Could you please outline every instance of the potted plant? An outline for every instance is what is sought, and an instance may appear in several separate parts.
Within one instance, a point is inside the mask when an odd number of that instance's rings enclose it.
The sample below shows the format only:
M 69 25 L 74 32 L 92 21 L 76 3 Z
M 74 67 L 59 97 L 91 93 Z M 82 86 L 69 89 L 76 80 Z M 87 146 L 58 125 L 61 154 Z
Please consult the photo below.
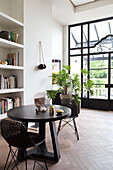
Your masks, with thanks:
M 69 73 L 69 72 L 71 68 L 68 64 L 67 66 L 63 66 L 63 69 L 62 70 L 58 72 L 58 74 L 53 73 L 52 76 L 52 82 L 55 82 L 57 86 L 57 91 L 53 90 L 47 90 L 47 96 L 48 98 L 53 100 L 56 97 L 57 93 L 61 93 L 60 98 L 61 96 L 61 103 L 68 106 L 69 102 L 70 104 L 71 99 L 74 99 L 75 102 L 78 106 L 80 103 L 80 96 L 82 85 L 81 87 L 80 79 L 78 74 L 73 74 L 72 77 Z M 92 89 L 92 82 L 89 78 L 87 81 L 87 83 L 84 83 L 84 85 L 88 91 L 90 91 L 92 93 L 91 87 Z M 83 72 L 81 73 L 88 74 L 88 70 L 87 72 L 85 69 L 80 71 Z

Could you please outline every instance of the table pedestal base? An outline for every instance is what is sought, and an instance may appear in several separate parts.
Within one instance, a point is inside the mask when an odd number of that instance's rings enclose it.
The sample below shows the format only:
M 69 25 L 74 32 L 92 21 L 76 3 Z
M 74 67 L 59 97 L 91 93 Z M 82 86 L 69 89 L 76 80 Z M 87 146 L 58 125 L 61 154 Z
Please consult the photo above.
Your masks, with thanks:
M 58 162 L 60 158 L 60 154 L 58 140 L 57 136 L 55 123 L 54 121 L 50 121 L 49 123 L 51 135 L 53 148 L 53 152 L 48 152 L 46 145 L 46 144 L 44 141 L 41 145 L 42 150 L 44 155 L 47 160 L 49 160 L 53 161 Z M 40 149 L 38 153 L 36 149 L 32 149 L 28 151 L 28 155 L 30 155 L 35 158 L 43 158 L 43 154 L 42 156 Z M 42 136 L 42 133 L 45 139 L 45 129 L 46 123 L 43 122 L 43 127 L 42 125 L 42 121 L 41 123 L 41 127 L 39 123 L 39 134 L 41 133 Z M 22 158 L 24 155 L 24 151 L 21 149 L 19 149 L 18 154 L 18 159 L 21 160 L 22 160 Z

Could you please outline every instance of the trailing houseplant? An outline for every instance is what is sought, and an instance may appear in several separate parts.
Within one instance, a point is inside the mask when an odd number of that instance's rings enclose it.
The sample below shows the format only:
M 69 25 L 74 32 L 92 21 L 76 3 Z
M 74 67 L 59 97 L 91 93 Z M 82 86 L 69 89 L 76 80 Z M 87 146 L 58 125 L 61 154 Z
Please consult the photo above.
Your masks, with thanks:
M 78 74 L 73 74 L 72 77 L 69 73 L 69 72 L 71 68 L 68 64 L 67 66 L 63 66 L 63 69 L 62 70 L 58 72 L 58 74 L 53 73 L 52 76 L 52 80 L 53 84 L 56 84 L 58 89 L 56 90 L 58 91 L 54 90 L 47 90 L 47 95 L 48 99 L 54 99 L 57 93 L 61 93 L 62 94 L 61 96 L 65 98 L 67 97 L 69 100 L 69 98 L 73 98 L 74 99 L 76 104 L 79 104 L 80 102 L 80 95 L 82 87 L 80 82 L 80 78 Z M 91 89 L 93 84 L 91 80 L 89 78 L 85 84 L 84 82 L 84 85 L 88 91 L 90 91 L 91 94 L 92 92 L 92 90 Z M 85 69 L 80 71 L 84 74 L 88 74 L 88 70 L 87 72 Z

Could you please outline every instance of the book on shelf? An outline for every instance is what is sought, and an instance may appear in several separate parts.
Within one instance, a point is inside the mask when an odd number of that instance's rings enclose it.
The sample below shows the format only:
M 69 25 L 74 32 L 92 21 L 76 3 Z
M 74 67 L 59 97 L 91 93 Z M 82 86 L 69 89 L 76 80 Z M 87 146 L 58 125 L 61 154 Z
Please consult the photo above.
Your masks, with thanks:
M 8 108 L 7 100 L 4 100 L 4 112 L 6 115 Z
M 10 65 L 19 66 L 19 52 L 10 52 L 12 53 L 8 53 L 7 56 L 7 60 L 5 60 L 9 63 L 7 64 Z
M 10 76 L 9 78 L 10 84 L 10 89 L 16 88 L 15 87 L 15 77 L 14 76 Z
M 1 85 L 0 88 L 0 89 L 4 89 L 4 75 L 0 75 L 1 78 L 0 79 L 1 83 L 0 84 Z
M 2 115 L 6 113 L 7 113 L 7 111 L 15 107 L 19 107 L 21 104 L 21 98 L 19 97 L 13 97 L 15 98 L 9 97 L 4 98 L 0 99 L 0 115 Z
M 17 107 L 21 105 L 21 98 L 17 97 L 14 99 L 14 107 Z
M 12 75 L 8 77 L 3 76 L 5 75 L 0 75 L 0 89 L 10 89 L 17 88 L 17 79 L 15 75 Z
M 8 97 L 2 99 L 7 102 L 7 110 L 9 110 L 13 108 L 13 106 L 12 99 L 10 98 L 6 98 Z
M 4 100 L 2 99 L 0 99 L 1 105 L 1 114 L 4 114 Z
M 1 101 L 0 104 L 0 116 L 2 114 L 1 111 Z
M 2 102 L 0 100 L 0 116 L 2 113 L 1 109 L 2 105 Z

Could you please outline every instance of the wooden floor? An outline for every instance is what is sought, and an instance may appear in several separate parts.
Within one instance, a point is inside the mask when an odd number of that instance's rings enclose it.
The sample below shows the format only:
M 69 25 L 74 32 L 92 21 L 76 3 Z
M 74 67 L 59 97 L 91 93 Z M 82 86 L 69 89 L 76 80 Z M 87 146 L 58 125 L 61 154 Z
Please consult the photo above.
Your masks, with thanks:
M 48 166 L 49 170 L 113 170 L 113 112 L 98 111 L 92 110 L 82 109 L 80 114 L 78 118 L 76 120 L 78 128 L 80 139 L 78 142 L 76 139 L 76 137 L 73 130 L 67 125 L 59 134 L 58 138 L 60 147 L 61 157 L 60 161 L 57 163 L 48 162 Z M 0 137 L 0 170 L 2 170 L 6 157 L 8 150 L 7 144 L 5 142 L 1 136 Z M 49 148 L 49 150 L 52 150 L 51 143 L 50 133 L 48 129 L 47 131 L 47 144 Z M 29 160 L 28 161 L 28 170 L 32 170 L 33 161 Z M 19 166 L 19 170 L 24 170 L 24 163 L 23 163 Z M 36 166 L 36 170 L 41 170 L 40 166 Z

